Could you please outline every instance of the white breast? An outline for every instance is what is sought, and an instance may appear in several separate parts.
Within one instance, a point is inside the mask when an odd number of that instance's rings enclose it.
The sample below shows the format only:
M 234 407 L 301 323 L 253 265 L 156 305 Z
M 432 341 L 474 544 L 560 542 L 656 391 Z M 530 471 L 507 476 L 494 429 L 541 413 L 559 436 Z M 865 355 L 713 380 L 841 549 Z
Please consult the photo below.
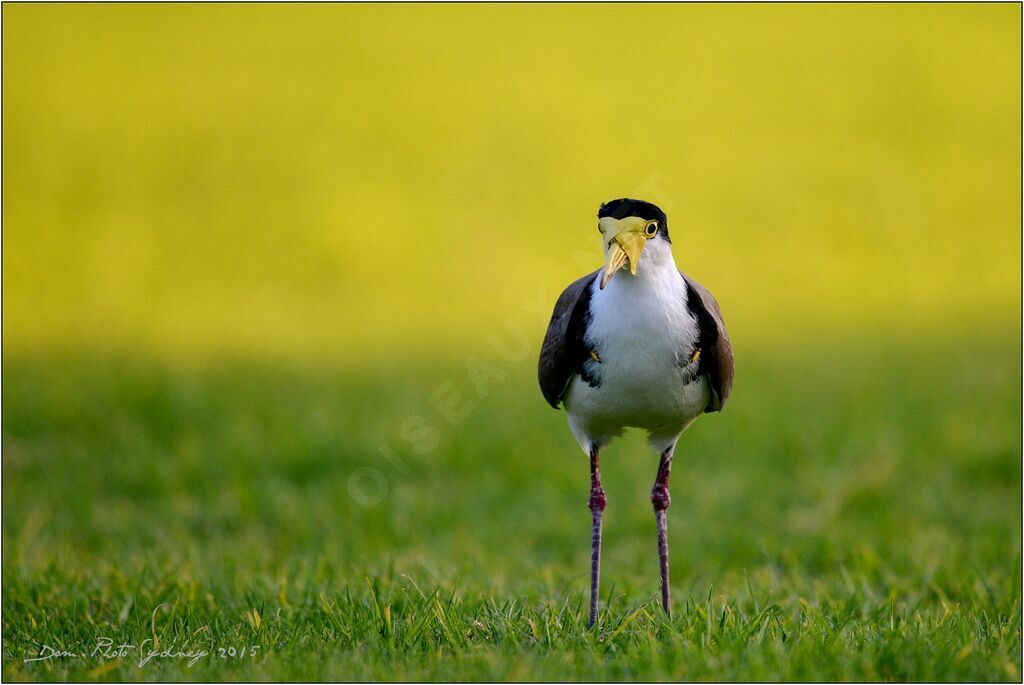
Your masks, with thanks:
M 617 274 L 602 291 L 594 284 L 590 307 L 591 317 L 587 330 L 587 340 L 601 360 L 585 362 L 586 374 L 599 382 L 594 387 L 578 376 L 573 378 L 564 399 L 572 431 L 585 451 L 592 442 L 603 444 L 629 426 L 647 429 L 653 442 L 674 439 L 708 406 L 709 390 L 706 379 L 693 380 L 693 367 L 687 367 L 699 333 L 697 323 L 688 310 L 685 282 L 670 257 L 667 264 L 642 264 L 635 277 L 625 271 Z

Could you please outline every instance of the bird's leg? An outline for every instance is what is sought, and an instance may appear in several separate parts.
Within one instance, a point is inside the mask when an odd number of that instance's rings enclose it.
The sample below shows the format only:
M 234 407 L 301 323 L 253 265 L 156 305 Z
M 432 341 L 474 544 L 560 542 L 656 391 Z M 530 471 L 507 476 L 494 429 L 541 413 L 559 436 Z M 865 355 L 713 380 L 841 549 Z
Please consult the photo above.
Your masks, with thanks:
M 590 609 L 588 626 L 592 627 L 596 623 L 598 606 L 599 590 L 600 566 L 602 522 L 603 514 L 606 504 L 605 494 L 601 485 L 599 461 L 599 447 L 591 444 L 590 453 L 590 463 L 591 485 L 589 507 L 592 513 L 592 541 Z
M 651 498 L 656 519 L 661 580 L 661 587 L 662 605 L 666 615 L 670 613 L 669 566 L 667 524 L 667 510 L 671 501 L 669 491 L 669 479 L 674 448 L 673 444 L 662 452 L 657 477 L 652 489 Z

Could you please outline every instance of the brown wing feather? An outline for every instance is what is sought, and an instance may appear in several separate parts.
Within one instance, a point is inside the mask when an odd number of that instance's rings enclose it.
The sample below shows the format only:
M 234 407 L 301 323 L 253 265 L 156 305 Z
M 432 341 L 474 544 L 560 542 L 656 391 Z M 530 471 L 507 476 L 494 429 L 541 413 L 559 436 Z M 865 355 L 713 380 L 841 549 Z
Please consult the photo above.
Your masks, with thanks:
M 538 374 L 541 391 L 547 402 L 557 409 L 561 399 L 573 374 L 577 372 L 588 354 L 583 341 L 586 311 L 589 305 L 589 286 L 597 276 L 598 270 L 575 281 L 564 290 L 556 302 L 541 350 L 538 366 Z
M 705 412 L 721 411 L 731 391 L 734 373 L 734 363 L 732 350 L 718 303 L 706 288 L 686 275 L 682 274 L 688 288 L 688 305 L 697 318 L 700 329 L 701 349 L 701 365 L 706 371 L 712 389 L 712 398 Z

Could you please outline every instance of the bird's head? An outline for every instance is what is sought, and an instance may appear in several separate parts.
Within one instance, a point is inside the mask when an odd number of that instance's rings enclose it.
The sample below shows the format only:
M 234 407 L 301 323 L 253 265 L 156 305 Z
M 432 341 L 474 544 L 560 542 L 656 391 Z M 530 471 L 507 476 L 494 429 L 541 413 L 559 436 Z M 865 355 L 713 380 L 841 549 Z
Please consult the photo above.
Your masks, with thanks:
M 650 253 L 657 252 L 659 257 L 667 256 L 671 260 L 671 250 L 666 215 L 658 206 L 648 202 L 626 198 L 621 198 L 602 204 L 598 212 L 598 227 L 601 234 L 605 260 L 600 286 L 602 290 L 617 272 L 628 265 L 630 273 L 635 276 L 641 261 L 641 256 L 645 249 Z

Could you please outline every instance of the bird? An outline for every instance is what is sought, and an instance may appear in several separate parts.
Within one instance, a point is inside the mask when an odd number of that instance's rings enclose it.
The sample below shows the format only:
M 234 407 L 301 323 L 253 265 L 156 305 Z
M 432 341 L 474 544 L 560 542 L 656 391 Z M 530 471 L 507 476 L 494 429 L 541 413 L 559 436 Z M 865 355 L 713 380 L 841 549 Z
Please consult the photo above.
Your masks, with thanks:
M 597 216 L 604 258 L 603 267 L 574 281 L 558 296 L 541 348 L 537 371 L 543 397 L 555 410 L 564 405 L 571 434 L 589 459 L 591 488 L 588 503 L 592 516 L 589 628 L 597 622 L 603 513 L 608 503 L 601 483 L 600 456 L 605 447 L 627 427 L 644 429 L 659 461 L 651 496 L 656 525 L 663 611 L 670 616 L 668 536 L 666 512 L 670 504 L 669 480 L 674 452 L 680 436 L 701 414 L 721 411 L 731 392 L 734 373 L 733 352 L 719 305 L 708 290 L 676 267 L 666 214 L 656 205 L 642 200 L 619 198 L 600 204 Z

